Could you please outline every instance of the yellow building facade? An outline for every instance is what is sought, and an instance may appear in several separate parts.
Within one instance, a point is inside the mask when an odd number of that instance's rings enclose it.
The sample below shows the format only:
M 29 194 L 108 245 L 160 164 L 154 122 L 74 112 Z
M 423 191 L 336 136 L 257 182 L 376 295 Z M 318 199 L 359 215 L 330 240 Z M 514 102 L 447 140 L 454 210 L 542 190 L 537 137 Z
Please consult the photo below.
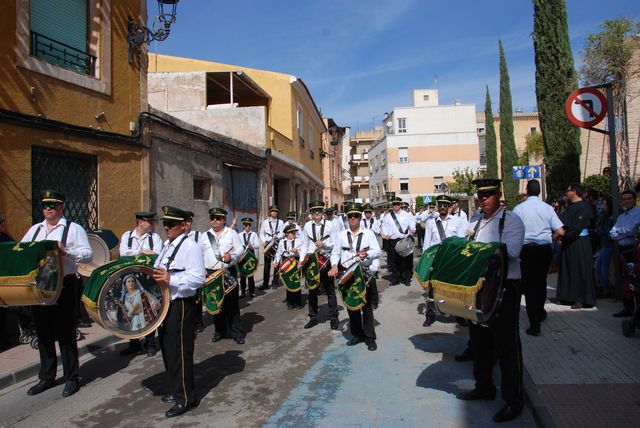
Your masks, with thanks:
M 90 0 L 78 8 L 41 0 L 17 0 L 5 2 L 0 19 L 0 107 L 0 211 L 6 218 L 8 232 L 17 240 L 33 222 L 42 220 L 38 194 L 45 188 L 53 188 L 67 194 L 66 216 L 88 228 L 108 228 L 119 234 L 132 227 L 134 212 L 146 208 L 146 175 L 143 148 L 134 135 L 137 129 L 139 112 L 146 109 L 146 70 L 139 65 L 146 62 L 146 52 L 140 52 L 128 64 L 127 15 L 146 22 L 146 8 L 143 3 L 124 0 Z

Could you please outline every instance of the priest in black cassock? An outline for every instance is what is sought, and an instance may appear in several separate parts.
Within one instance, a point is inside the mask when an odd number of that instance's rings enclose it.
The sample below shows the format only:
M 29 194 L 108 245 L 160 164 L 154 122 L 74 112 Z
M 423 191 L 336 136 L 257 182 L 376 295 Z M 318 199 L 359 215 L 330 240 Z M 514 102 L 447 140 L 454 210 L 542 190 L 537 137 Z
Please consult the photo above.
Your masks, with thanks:
M 564 234 L 560 242 L 559 267 L 556 298 L 560 302 L 571 304 L 573 309 L 593 307 L 596 303 L 593 270 L 593 258 L 592 249 L 589 237 L 589 227 L 593 213 L 591 206 L 582 200 L 583 188 L 577 184 L 569 184 L 566 194 L 569 204 L 559 217 L 563 224 Z

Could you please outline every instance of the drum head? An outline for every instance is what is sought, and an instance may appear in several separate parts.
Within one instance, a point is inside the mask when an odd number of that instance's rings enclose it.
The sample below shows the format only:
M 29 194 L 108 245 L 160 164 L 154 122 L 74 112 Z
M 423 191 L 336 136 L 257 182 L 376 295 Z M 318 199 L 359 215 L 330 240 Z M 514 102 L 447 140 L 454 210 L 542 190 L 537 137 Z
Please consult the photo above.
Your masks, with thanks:
M 353 276 L 356 270 L 360 265 L 361 264 L 357 262 L 352 264 L 349 268 L 345 270 L 338 280 L 338 284 L 342 286 L 347 284 Z
M 87 234 L 93 253 L 91 261 L 87 263 L 78 263 L 78 272 L 85 277 L 90 277 L 91 274 L 96 268 L 105 264 L 111 260 L 111 255 L 110 250 L 107 244 L 100 236 L 90 233 Z
M 507 274 L 506 255 L 502 246 L 496 250 L 487 264 L 482 288 L 476 297 L 476 307 L 483 315 L 478 314 L 478 321 L 481 323 L 488 323 L 494 315 L 502 300 L 503 286 Z
M 154 281 L 152 268 L 144 265 L 135 265 L 122 268 L 112 273 L 107 279 L 101 289 L 97 302 L 97 313 L 101 324 L 114 335 L 123 338 L 133 339 L 142 337 L 156 330 L 164 319 L 169 308 L 170 296 L 168 287 L 162 287 Z

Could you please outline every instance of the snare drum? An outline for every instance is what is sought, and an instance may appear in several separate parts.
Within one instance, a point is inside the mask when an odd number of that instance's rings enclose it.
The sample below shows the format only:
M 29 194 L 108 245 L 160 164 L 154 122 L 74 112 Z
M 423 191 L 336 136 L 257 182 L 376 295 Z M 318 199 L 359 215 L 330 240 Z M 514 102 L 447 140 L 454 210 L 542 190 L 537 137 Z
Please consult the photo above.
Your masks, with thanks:
M 214 271 L 206 278 L 202 293 L 203 293 L 203 302 L 208 313 L 215 315 L 219 313 L 222 309 L 222 305 L 225 296 L 224 281 L 224 269 L 219 269 Z
M 264 254 L 270 258 L 272 259 L 275 258 L 278 246 L 278 242 L 279 242 L 278 238 L 273 238 L 271 242 L 265 246 L 264 250 Z
M 348 309 L 353 311 L 361 309 L 366 303 L 366 291 L 367 283 L 363 266 L 361 262 L 357 261 L 351 265 L 344 271 L 338 280 L 338 289 L 344 304 Z
M 408 236 L 399 240 L 395 245 L 395 250 L 401 257 L 405 257 L 413 255 L 414 249 L 414 243 L 410 236 Z
M 140 255 L 122 258 L 97 268 L 92 273 L 86 285 L 82 300 L 90 316 L 100 325 L 114 335 L 122 338 L 133 339 L 142 337 L 156 330 L 163 322 L 169 308 L 170 300 L 169 287 L 160 285 L 153 279 L 155 255 Z
M 64 272 L 62 258 L 59 253 L 58 242 L 45 240 L 27 243 L 0 243 L 0 306 L 52 305 L 56 303 L 62 291 Z
M 93 254 L 91 261 L 78 264 L 78 273 L 84 277 L 88 278 L 95 269 L 119 257 L 119 250 L 118 246 L 119 240 L 111 230 L 100 229 L 98 230 L 87 231 L 87 235 Z
M 430 283 L 433 288 L 433 299 L 436 308 L 439 312 L 464 318 L 485 325 L 489 324 L 501 302 L 507 273 L 507 256 L 505 244 L 499 242 L 487 243 L 474 242 L 458 237 L 448 237 L 441 245 L 434 259 Z
M 245 276 L 252 276 L 257 269 L 258 265 L 258 260 L 254 253 L 251 249 L 247 249 L 243 254 L 238 260 L 238 269 L 241 274 Z
M 285 259 L 281 262 L 279 267 L 278 272 L 283 283 L 288 291 L 292 292 L 296 292 L 300 291 L 301 287 L 300 282 L 300 271 L 298 268 L 298 263 L 296 259 L 291 257 Z

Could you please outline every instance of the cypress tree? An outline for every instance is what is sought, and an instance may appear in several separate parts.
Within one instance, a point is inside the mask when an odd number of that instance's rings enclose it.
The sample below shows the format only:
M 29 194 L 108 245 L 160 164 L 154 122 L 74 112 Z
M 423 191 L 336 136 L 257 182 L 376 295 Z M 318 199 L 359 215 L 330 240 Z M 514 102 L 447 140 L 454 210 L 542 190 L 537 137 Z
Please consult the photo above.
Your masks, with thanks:
M 492 112 L 490 93 L 487 84 L 486 89 L 485 112 L 485 132 L 486 154 L 486 177 L 499 177 L 498 171 L 497 150 L 497 143 L 494 125 L 494 118 Z
M 503 184 L 503 194 L 510 207 L 514 206 L 519 190 L 519 185 L 518 180 L 513 178 L 513 168 L 517 163 L 517 153 L 515 144 L 511 94 L 509 76 L 502 43 L 499 39 L 500 67 L 500 125 L 501 155 L 501 168 Z
M 533 0 L 534 10 L 534 28 L 533 35 L 536 70 L 536 94 L 540 124 L 545 150 L 545 167 L 547 191 L 548 198 L 562 196 L 567 187 L 571 183 L 580 181 L 580 129 L 570 123 L 564 111 L 565 102 L 571 92 L 577 88 L 577 79 L 569 39 L 565 0 Z

